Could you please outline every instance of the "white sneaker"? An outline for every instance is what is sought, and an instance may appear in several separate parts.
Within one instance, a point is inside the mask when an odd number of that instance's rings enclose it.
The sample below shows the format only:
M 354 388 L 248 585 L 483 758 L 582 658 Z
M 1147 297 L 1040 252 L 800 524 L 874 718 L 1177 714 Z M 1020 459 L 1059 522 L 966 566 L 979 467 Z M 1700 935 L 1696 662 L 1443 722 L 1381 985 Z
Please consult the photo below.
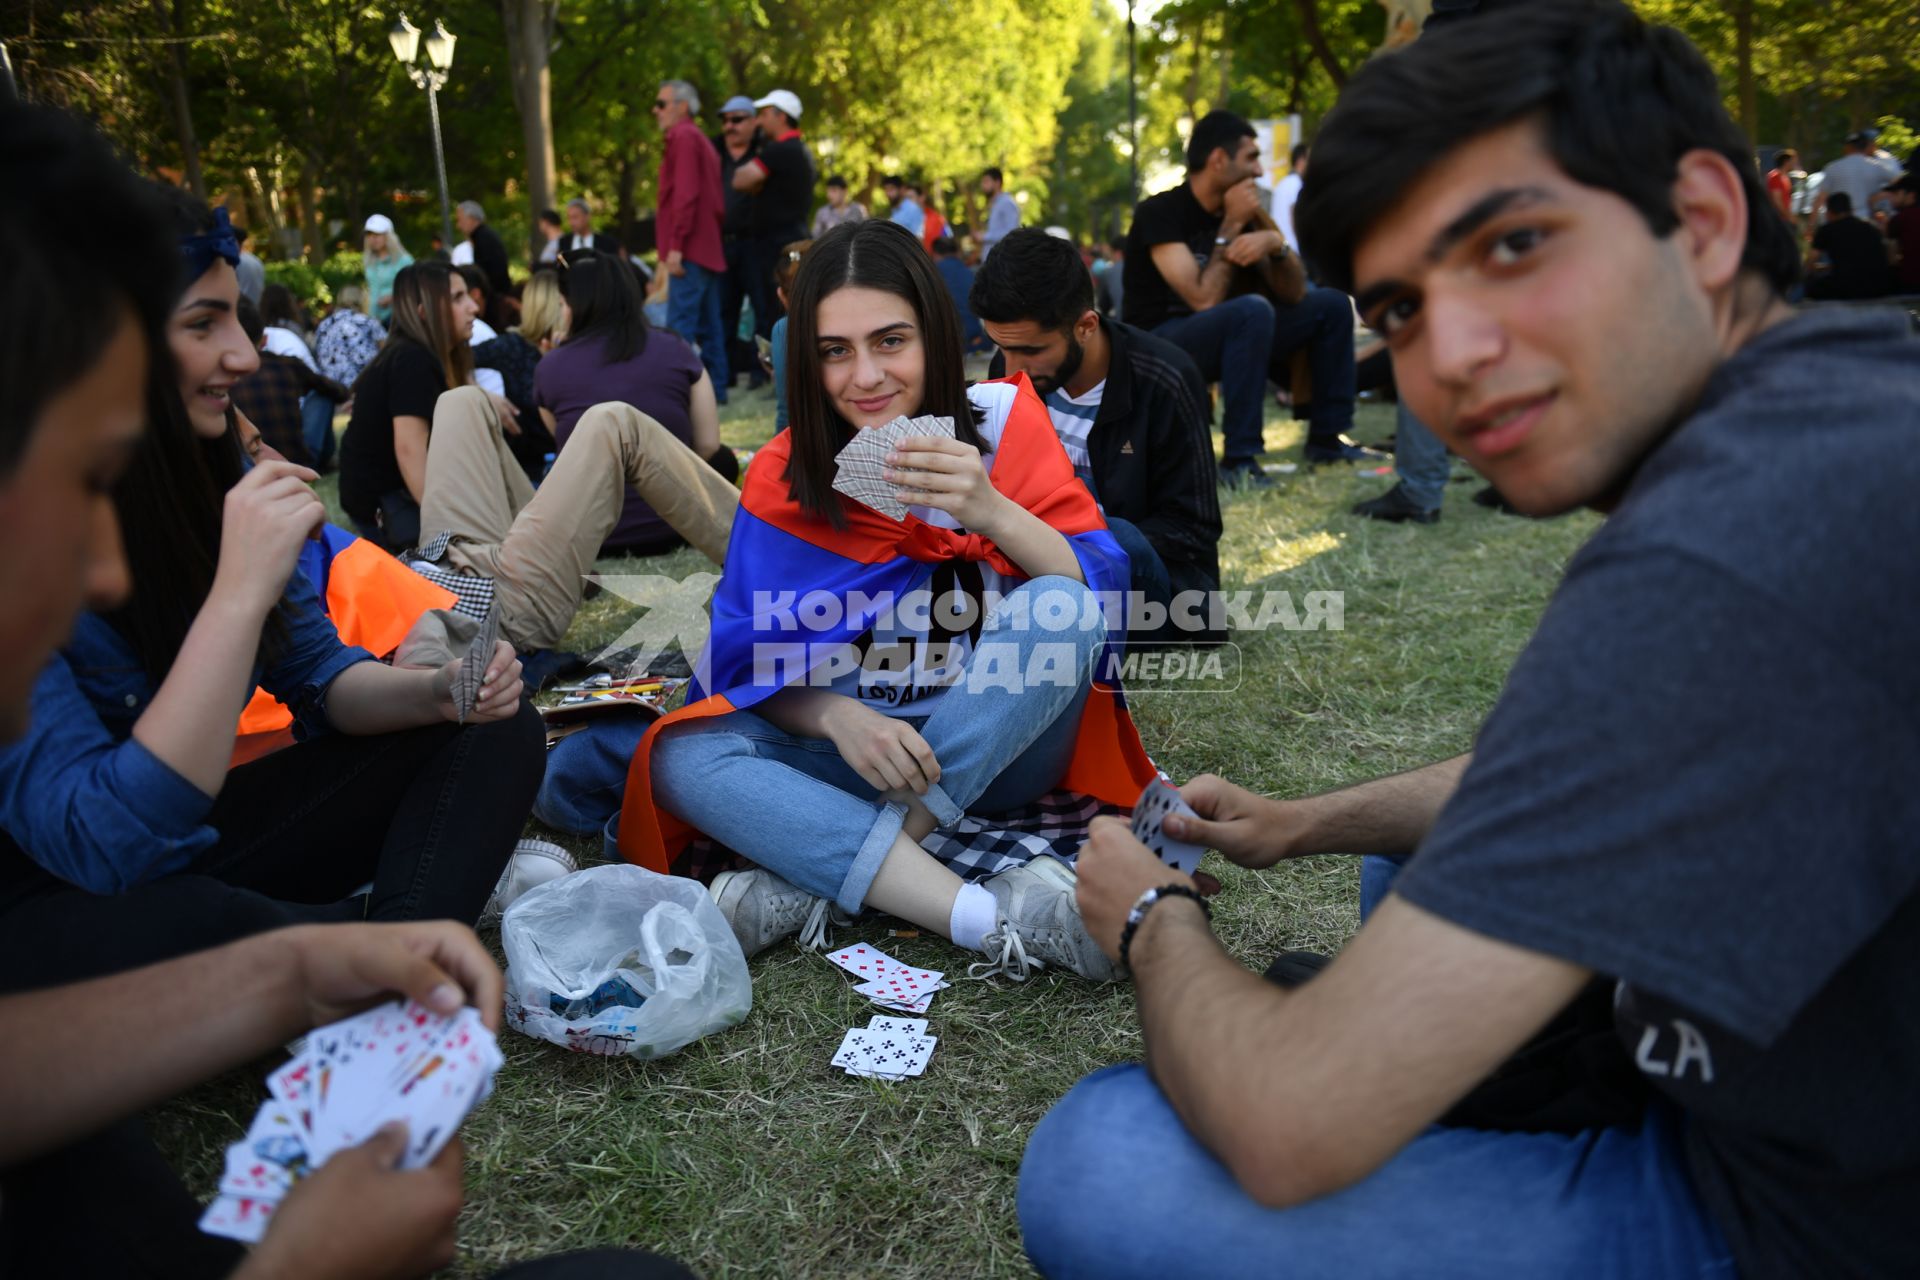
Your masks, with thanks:
M 498 918 L 518 899 L 532 889 L 578 870 L 577 862 L 565 849 L 551 842 L 533 839 L 523 839 L 517 844 L 481 917 L 482 921 Z
M 1077 876 L 1063 861 L 1042 854 L 1024 865 L 998 874 L 982 882 L 999 904 L 999 926 L 982 940 L 986 959 L 969 966 L 968 977 L 983 978 L 999 975 L 1023 982 L 1032 971 L 1053 965 L 1092 981 L 1108 981 L 1120 977 L 1119 967 L 1103 953 L 1082 925 L 1075 896 Z
M 748 958 L 776 942 L 798 933 L 801 947 L 815 950 L 826 945 L 831 901 L 804 891 L 765 869 L 724 872 L 714 879 L 708 889 Z M 836 919 L 844 924 L 845 918 L 834 913 Z

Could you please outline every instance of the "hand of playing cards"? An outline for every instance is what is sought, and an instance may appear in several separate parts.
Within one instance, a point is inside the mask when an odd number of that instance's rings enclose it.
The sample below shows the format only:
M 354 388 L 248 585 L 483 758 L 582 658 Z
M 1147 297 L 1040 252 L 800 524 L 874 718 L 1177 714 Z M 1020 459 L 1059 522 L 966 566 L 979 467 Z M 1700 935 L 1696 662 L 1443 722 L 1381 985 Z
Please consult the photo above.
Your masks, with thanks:
M 878 428 L 856 430 L 853 438 L 836 456 L 837 470 L 833 485 L 834 489 L 896 521 L 904 520 L 908 507 L 898 499 L 896 486 L 883 477 L 887 468 L 886 455 L 903 439 L 920 435 L 956 439 L 953 418 L 924 416 L 909 419 L 902 415 Z
M 503 1061 L 494 1036 L 471 1006 L 444 1018 L 416 1002 L 395 1001 L 310 1033 L 302 1051 L 267 1079 L 271 1097 L 263 1103 L 245 1138 L 229 1147 L 218 1195 L 200 1221 L 202 1231 L 249 1242 L 261 1239 L 276 1207 L 294 1186 L 340 1151 L 364 1143 L 390 1121 L 405 1122 L 408 1142 L 398 1167 L 415 1170 L 432 1162 L 471 1110 L 491 1093 L 493 1076 Z
M 458 722 L 463 725 L 478 703 L 487 671 L 494 658 L 499 638 L 499 614 L 497 608 L 490 606 L 487 615 L 469 644 L 452 681 L 450 693 Z
M 1181 797 L 1179 791 L 1158 776 L 1149 783 L 1137 801 L 1132 814 L 1131 833 L 1166 863 L 1186 875 L 1192 875 L 1205 852 L 1204 847 L 1179 841 L 1164 833 L 1164 823 L 1168 814 L 1175 813 L 1194 818 L 1200 817 Z

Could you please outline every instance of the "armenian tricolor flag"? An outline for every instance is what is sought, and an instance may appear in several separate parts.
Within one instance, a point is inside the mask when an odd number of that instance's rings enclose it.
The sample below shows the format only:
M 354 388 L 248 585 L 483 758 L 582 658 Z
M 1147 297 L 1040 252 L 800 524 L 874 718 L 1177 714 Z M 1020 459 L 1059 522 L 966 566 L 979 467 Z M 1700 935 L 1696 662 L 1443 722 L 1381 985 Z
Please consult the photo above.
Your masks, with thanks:
M 684 707 L 653 723 L 630 765 L 618 843 L 626 860 L 665 874 L 698 832 L 653 803 L 649 760 L 655 737 L 665 725 L 747 709 L 781 687 L 755 675 L 756 646 L 792 646 L 795 636 L 758 618 L 754 601 L 782 592 L 824 591 L 839 600 L 898 599 L 927 586 L 937 565 L 954 560 L 979 561 L 1016 580 L 1028 576 L 985 537 L 930 525 L 910 513 L 901 523 L 844 498 L 847 526 L 838 531 L 791 500 L 786 477 L 791 437 L 784 431 L 753 456 L 730 537 L 726 566 L 713 601 L 708 647 Z M 1042 403 L 1024 376 L 975 388 L 975 399 L 1005 408 L 1006 417 L 989 472 L 994 487 L 1067 537 L 1090 590 L 1122 600 L 1129 586 L 1129 562 L 1068 460 Z M 1085 702 L 1074 755 L 1060 785 L 1114 805 L 1130 808 L 1155 774 L 1117 686 L 1096 682 Z M 804 635 L 809 651 L 820 654 L 857 641 L 880 614 L 878 608 L 865 612 L 843 610 L 837 624 Z M 1124 643 L 1124 629 L 1110 628 L 1109 651 Z M 1104 655 L 1097 670 L 1113 670 Z

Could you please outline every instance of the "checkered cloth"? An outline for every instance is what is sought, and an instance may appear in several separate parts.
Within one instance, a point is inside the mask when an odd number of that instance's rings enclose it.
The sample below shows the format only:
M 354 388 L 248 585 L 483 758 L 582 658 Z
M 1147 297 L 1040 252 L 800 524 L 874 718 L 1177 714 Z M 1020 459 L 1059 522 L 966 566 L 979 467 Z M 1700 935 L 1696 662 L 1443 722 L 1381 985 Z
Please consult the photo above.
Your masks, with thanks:
M 472 574 L 457 572 L 439 565 L 451 541 L 452 532 L 441 532 L 418 548 L 400 552 L 398 558 L 420 576 L 458 596 L 452 611 L 484 621 L 492 611 L 495 594 L 495 585 L 492 579 Z
M 977 881 L 1024 864 L 1040 854 L 1050 854 L 1073 865 L 1094 818 L 1103 814 L 1125 815 L 1128 811 L 1101 803 L 1097 798 L 1057 789 L 1029 805 L 990 817 L 964 816 L 958 824 L 933 832 L 921 845 L 964 880 Z M 722 872 L 753 865 L 718 843 L 701 836 L 690 843 L 673 871 L 706 882 Z

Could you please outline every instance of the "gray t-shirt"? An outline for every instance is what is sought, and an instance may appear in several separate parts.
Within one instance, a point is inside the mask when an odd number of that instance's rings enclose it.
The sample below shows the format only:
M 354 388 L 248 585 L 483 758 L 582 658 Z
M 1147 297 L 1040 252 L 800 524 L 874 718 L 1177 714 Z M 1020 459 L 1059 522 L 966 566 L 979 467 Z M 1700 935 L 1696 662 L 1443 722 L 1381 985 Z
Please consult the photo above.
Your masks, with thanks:
M 1409 901 L 1471 930 L 1573 961 L 1621 981 L 1615 1014 L 1624 1045 L 1652 1086 L 1684 1110 L 1690 1175 L 1747 1277 L 1920 1274 L 1920 1091 L 1920 664 L 1913 659 L 1920 618 L 1920 347 L 1899 312 L 1856 309 L 1805 313 L 1758 336 L 1719 368 L 1694 412 L 1645 460 L 1611 519 L 1575 557 L 1479 736 L 1472 767 L 1395 889 Z
M 1870 211 L 1869 201 L 1873 195 L 1901 176 L 1901 170 L 1897 161 L 1890 159 L 1876 159 L 1860 153 L 1849 153 L 1827 165 L 1823 173 L 1821 194 L 1829 197 L 1836 192 L 1845 192 L 1850 196 L 1855 215 L 1865 218 Z

